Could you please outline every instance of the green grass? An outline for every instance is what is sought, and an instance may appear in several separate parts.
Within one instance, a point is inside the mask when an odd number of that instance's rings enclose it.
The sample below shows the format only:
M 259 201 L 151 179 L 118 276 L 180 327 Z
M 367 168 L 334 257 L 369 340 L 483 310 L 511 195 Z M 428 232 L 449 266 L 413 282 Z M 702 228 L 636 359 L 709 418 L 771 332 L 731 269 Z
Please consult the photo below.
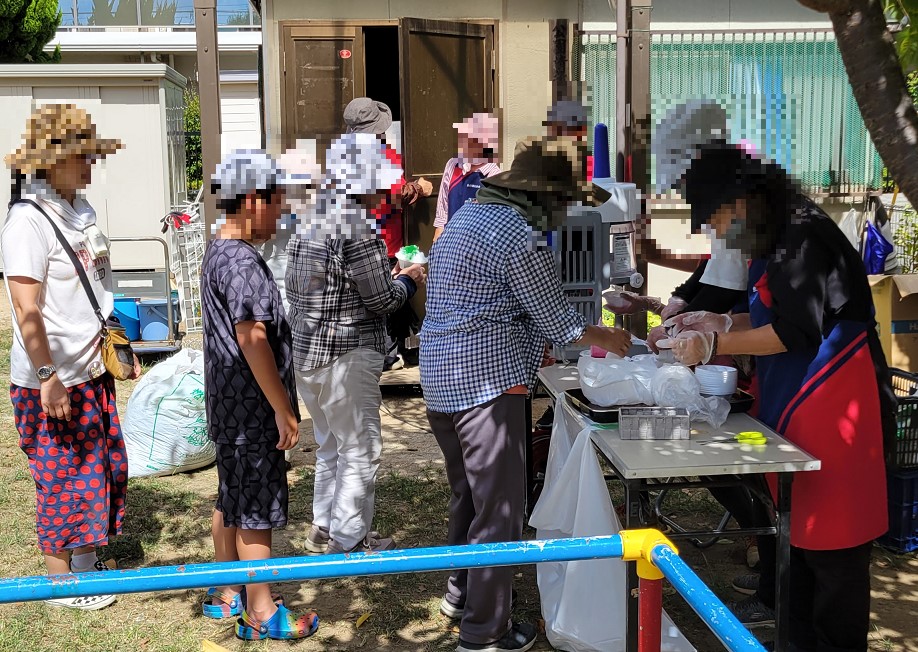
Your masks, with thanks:
M 456 626 L 437 614 L 446 573 L 429 573 L 277 585 L 294 611 L 316 608 L 322 623 L 317 634 L 307 641 L 244 643 L 235 640 L 231 622 L 206 620 L 199 614 L 203 590 L 123 595 L 113 607 L 92 613 L 55 609 L 40 603 L 0 605 L 0 652 L 189 652 L 199 650 L 205 638 L 230 650 L 286 652 L 351 651 L 433 652 L 456 649 Z M 213 560 L 210 523 L 217 476 L 212 468 L 172 477 L 132 480 L 129 486 L 127 515 L 122 536 L 113 538 L 104 556 L 116 559 L 121 567 L 155 566 Z M 434 546 L 446 541 L 449 489 L 441 469 L 430 467 L 419 471 L 382 474 L 378 480 L 375 527 L 405 547 Z M 34 537 L 34 487 L 12 423 L 10 400 L 0 400 L 0 552 L 0 576 L 42 575 L 44 568 Z M 904 609 L 914 602 L 908 582 L 897 578 L 915 576 L 914 556 L 881 555 L 877 556 L 891 594 L 907 616 L 901 622 L 879 618 L 886 630 L 872 635 L 871 650 L 914 649 L 913 616 Z M 310 466 L 301 463 L 290 475 L 290 526 L 274 535 L 276 556 L 302 555 L 301 541 L 311 520 L 313 476 Z M 685 544 L 680 552 L 716 593 L 728 599 L 737 598 L 728 585 L 733 574 L 746 571 L 739 561 L 742 546 L 716 546 L 701 553 Z M 673 491 L 666 503 L 666 514 L 679 513 L 679 522 L 689 526 L 716 523 L 722 510 L 706 493 Z M 722 649 L 709 631 L 673 589 L 665 587 L 664 606 L 697 648 L 706 652 Z M 514 582 L 520 595 L 515 617 L 532 622 L 541 617 L 534 567 L 521 567 Z M 10 334 L 8 323 L 0 322 L 0 376 L 8 377 Z M 424 411 L 420 400 L 410 398 L 398 415 Z M 122 412 L 131 384 L 119 384 L 119 405 Z M 619 482 L 609 483 L 615 505 L 623 499 Z M 358 629 L 354 623 L 366 612 L 371 617 Z M 905 633 L 890 640 L 889 631 Z M 543 641 L 536 650 L 550 650 Z M 523 536 L 535 536 L 528 528 Z

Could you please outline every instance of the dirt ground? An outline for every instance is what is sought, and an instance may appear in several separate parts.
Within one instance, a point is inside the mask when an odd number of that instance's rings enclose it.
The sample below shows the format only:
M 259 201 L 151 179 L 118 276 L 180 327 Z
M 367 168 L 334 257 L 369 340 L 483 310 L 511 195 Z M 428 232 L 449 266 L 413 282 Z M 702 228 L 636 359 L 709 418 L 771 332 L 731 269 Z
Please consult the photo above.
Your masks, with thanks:
M 445 584 L 445 572 L 278 585 L 293 610 L 316 609 L 322 621 L 317 635 L 305 641 L 244 644 L 234 638 L 231 622 L 207 620 L 200 616 L 201 590 L 121 596 L 112 608 L 88 614 L 54 610 L 40 603 L 0 606 L 0 651 L 111 652 L 124 650 L 197 651 L 205 638 L 230 650 L 385 651 L 453 650 L 457 640 L 456 626 L 438 614 L 437 606 Z M 411 391 L 385 392 L 382 411 L 384 451 L 378 486 L 376 528 L 407 548 L 445 543 L 449 493 L 439 449 L 429 431 L 422 397 Z M 106 552 L 124 568 L 213 561 L 209 521 L 217 482 L 213 466 L 192 473 L 131 481 L 124 534 L 114 539 Z M 0 575 L 13 577 L 44 572 L 34 541 L 34 492 L 24 458 L 17 445 L 8 401 L 0 401 L 0 551 Z M 914 555 L 896 555 L 877 547 L 874 552 L 871 650 L 918 651 L 918 558 Z M 311 520 L 312 470 L 315 462 L 311 423 L 307 418 L 302 425 L 300 446 L 294 451 L 291 472 L 290 525 L 275 535 L 275 556 L 299 555 Z M 703 551 L 685 545 L 680 552 L 707 584 L 725 600 L 739 599 L 729 586 L 733 576 L 745 572 L 743 543 L 727 540 Z M 667 587 L 663 600 L 668 612 L 698 650 L 708 652 L 724 649 L 674 591 Z M 689 525 L 715 524 L 720 510 L 705 492 L 678 492 L 667 505 Z M 541 615 L 534 568 L 518 568 L 515 583 L 520 595 L 515 617 L 535 622 Z M 7 301 L 0 301 L 0 347 L 5 355 L 10 339 Z M 125 413 L 132 383 L 119 384 L 118 408 Z M 0 357 L 0 375 L 8 374 L 8 357 Z M 539 400 L 533 410 L 537 419 L 547 403 Z M 543 636 L 534 650 L 552 650 Z M 762 640 L 770 640 L 773 630 L 762 630 Z M 613 499 L 621 495 L 612 484 Z

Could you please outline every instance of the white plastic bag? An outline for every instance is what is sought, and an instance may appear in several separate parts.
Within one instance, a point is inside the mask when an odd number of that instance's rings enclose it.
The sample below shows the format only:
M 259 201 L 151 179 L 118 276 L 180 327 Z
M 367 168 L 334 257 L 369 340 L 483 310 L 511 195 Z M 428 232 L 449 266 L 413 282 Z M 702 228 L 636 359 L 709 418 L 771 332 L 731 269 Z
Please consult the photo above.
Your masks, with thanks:
M 538 564 L 537 578 L 547 638 L 554 648 L 570 652 L 625 652 L 627 618 L 626 589 L 627 583 L 625 562 L 617 559 L 602 559 Z M 597 457 L 590 440 L 590 429 L 584 429 L 574 437 L 576 420 L 561 399 L 556 407 L 544 489 L 528 523 L 536 528 L 539 539 L 616 535 L 621 529 Z M 662 619 L 662 649 L 666 652 L 695 652 L 664 612 Z
M 123 421 L 123 431 L 127 452 L 129 477 L 144 477 L 171 474 L 188 471 L 209 465 L 215 461 L 215 445 L 208 439 L 204 399 L 204 361 L 202 352 L 190 349 L 185 349 L 156 365 L 143 376 L 129 399 Z
M 580 652 L 607 652 L 625 649 L 626 625 L 625 591 L 626 579 L 624 563 L 620 560 L 609 559 L 539 564 L 536 570 L 547 639 L 556 649 Z M 576 438 L 572 446 L 564 420 L 564 409 L 559 405 L 556 410 L 544 489 L 530 519 L 530 526 L 537 528 L 537 538 L 544 539 L 617 534 L 620 528 L 597 458 L 590 441 L 590 430 L 584 429 Z
M 861 237 L 862 239 L 863 223 L 862 216 L 859 212 L 852 208 L 842 217 L 838 224 L 840 228 L 854 249 L 860 251 Z
M 680 364 L 663 365 L 654 375 L 651 385 L 654 405 L 687 409 L 692 420 L 706 421 L 715 427 L 719 427 L 726 421 L 730 411 L 729 401 L 721 397 L 703 397 L 700 393 L 700 386 L 697 379 L 690 369 Z
M 654 361 L 644 357 L 639 360 L 613 357 L 595 358 L 582 354 L 578 361 L 578 369 L 581 387 L 586 398 L 594 404 L 604 407 L 620 405 L 652 404 L 651 381 L 657 369 Z

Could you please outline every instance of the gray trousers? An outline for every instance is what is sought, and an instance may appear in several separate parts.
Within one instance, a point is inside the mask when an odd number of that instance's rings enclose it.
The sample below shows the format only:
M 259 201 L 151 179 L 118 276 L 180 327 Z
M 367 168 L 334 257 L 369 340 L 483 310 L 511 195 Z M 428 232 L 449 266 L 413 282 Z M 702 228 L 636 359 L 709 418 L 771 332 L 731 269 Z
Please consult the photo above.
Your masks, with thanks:
M 521 539 L 525 501 L 525 396 L 504 394 L 489 402 L 451 415 L 428 410 L 427 415 L 434 434 L 445 458 L 447 475 L 451 490 L 448 545 L 456 545 L 516 541 Z M 448 581 L 446 599 L 456 607 L 465 607 L 459 636 L 465 642 L 482 644 L 496 641 L 509 631 L 513 567 L 456 570 Z

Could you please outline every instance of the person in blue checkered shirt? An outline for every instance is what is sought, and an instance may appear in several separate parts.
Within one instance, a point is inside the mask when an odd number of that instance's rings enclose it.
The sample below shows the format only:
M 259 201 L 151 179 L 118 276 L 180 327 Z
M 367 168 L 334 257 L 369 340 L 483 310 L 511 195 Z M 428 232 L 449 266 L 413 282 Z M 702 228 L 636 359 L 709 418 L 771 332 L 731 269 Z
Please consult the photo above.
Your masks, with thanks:
M 545 343 L 594 345 L 624 356 L 630 345 L 630 335 L 625 331 L 589 325 L 565 299 L 551 252 L 544 245 L 545 233 L 561 224 L 568 206 L 586 195 L 581 157 L 558 139 L 531 139 L 519 144 L 510 170 L 484 179 L 476 200 L 457 211 L 431 251 L 426 318 L 421 332 L 420 371 L 428 418 L 444 457 L 451 493 L 448 545 L 520 540 L 522 533 L 525 493 L 525 400 L 548 351 Z M 458 652 L 529 650 L 536 639 L 533 625 L 511 622 L 512 568 L 456 570 L 452 575 L 440 606 L 442 614 L 461 621 Z

